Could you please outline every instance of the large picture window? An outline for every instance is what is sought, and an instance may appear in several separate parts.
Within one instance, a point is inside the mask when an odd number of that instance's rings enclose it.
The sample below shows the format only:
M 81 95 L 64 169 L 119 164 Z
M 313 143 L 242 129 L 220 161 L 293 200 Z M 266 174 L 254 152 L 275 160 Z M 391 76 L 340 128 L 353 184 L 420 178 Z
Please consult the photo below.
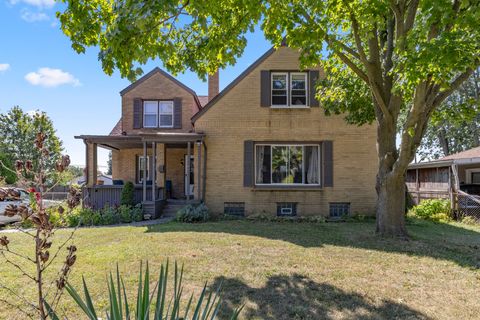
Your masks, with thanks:
M 149 128 L 173 128 L 173 116 L 174 112 L 173 101 L 144 101 L 144 127 Z
M 319 145 L 268 145 L 258 144 L 255 148 L 255 180 L 257 185 L 320 185 L 320 150 Z

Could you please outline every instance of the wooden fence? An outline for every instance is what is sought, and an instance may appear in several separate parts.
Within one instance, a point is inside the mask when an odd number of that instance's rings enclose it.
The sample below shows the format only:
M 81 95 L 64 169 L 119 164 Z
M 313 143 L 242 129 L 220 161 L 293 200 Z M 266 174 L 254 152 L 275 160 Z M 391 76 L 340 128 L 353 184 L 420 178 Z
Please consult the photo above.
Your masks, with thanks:
M 106 206 L 119 206 L 121 202 L 121 195 L 123 186 L 110 185 L 106 186 L 83 187 L 82 191 L 84 207 L 85 206 L 91 207 L 95 209 L 100 209 Z M 135 204 L 142 203 L 143 199 L 143 186 L 139 185 L 134 187 L 134 200 Z M 163 199 L 163 188 L 157 188 L 156 193 L 156 199 L 159 200 Z M 147 186 L 147 201 L 152 201 L 152 186 Z

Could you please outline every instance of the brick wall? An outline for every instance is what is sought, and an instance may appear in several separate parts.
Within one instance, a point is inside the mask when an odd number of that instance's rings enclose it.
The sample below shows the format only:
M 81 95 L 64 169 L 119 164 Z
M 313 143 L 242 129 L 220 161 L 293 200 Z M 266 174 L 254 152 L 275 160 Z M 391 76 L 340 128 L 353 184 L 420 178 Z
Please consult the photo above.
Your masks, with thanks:
M 376 196 L 375 189 L 375 177 L 377 168 L 376 149 L 376 128 L 368 125 L 360 127 L 349 125 L 344 121 L 342 116 L 325 116 L 322 108 L 290 109 L 275 109 L 260 107 L 260 70 L 299 70 L 298 53 L 288 48 L 282 47 L 262 63 L 195 122 L 195 130 L 206 132 L 206 144 L 208 148 L 207 164 L 206 203 L 214 213 L 222 213 L 224 202 L 245 202 L 246 214 L 261 213 L 276 214 L 276 202 L 298 202 L 297 211 L 299 215 L 328 215 L 328 202 L 351 202 L 351 213 L 374 214 Z M 243 187 L 243 149 L 245 140 L 264 141 L 310 141 L 333 140 L 334 187 L 312 191 L 260 191 L 250 187 Z

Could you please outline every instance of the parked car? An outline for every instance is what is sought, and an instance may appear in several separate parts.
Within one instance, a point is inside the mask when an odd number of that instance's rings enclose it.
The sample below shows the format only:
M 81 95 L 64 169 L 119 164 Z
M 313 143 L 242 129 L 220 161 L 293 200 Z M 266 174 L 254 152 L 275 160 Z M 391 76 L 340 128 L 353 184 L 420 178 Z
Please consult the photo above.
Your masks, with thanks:
M 20 216 L 8 217 L 5 216 L 5 210 L 8 205 L 12 204 L 17 206 L 23 204 L 28 205 L 30 201 L 30 197 L 28 192 L 24 189 L 20 188 L 8 187 L 10 188 L 0 188 L 0 226 L 20 221 Z M 43 202 L 46 207 L 54 205 L 59 203 L 59 201 L 47 200 L 43 200 Z

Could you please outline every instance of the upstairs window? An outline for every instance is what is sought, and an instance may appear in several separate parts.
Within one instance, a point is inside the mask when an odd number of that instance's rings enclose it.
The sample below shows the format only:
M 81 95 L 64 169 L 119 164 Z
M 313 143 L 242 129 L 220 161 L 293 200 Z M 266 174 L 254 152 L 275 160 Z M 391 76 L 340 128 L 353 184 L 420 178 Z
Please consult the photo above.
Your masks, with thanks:
M 174 123 L 173 116 L 174 112 L 173 101 L 144 101 L 143 115 L 144 119 L 144 128 L 172 128 Z
M 158 126 L 158 102 L 156 101 L 144 101 L 144 127 L 149 128 L 153 128 Z
M 307 107 L 307 73 L 297 72 L 271 72 L 271 105 L 275 107 Z
M 295 106 L 295 105 L 300 106 L 307 106 L 307 97 L 306 93 L 307 83 L 307 73 L 291 73 L 290 78 L 291 79 L 290 86 L 290 96 L 291 98 L 290 105 Z
M 160 101 L 159 104 L 159 127 L 173 127 L 173 109 L 174 109 L 173 105 L 173 101 Z
M 277 106 L 287 106 L 288 96 L 288 80 L 287 82 L 288 74 L 286 73 L 272 73 L 272 87 L 271 85 L 272 93 L 272 105 Z

